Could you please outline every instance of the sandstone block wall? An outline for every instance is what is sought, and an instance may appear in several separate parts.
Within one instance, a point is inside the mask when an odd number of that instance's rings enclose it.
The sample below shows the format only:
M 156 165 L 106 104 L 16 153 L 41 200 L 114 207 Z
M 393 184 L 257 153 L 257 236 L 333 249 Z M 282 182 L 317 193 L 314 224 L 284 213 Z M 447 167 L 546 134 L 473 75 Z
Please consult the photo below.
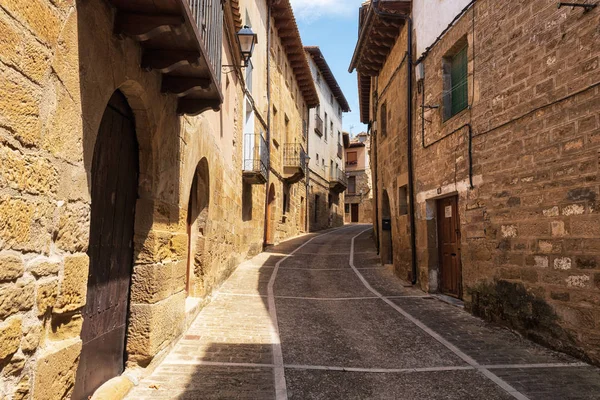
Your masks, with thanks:
M 311 232 L 344 225 L 343 216 L 343 211 L 344 193 L 336 194 L 329 189 L 329 181 L 317 173 L 311 170 L 310 175 L 309 206 L 309 226 Z
M 557 9 L 555 2 L 545 0 L 508 2 L 481 1 L 477 2 L 431 50 L 424 60 L 425 80 L 420 92 L 415 94 L 414 154 L 419 282 L 424 289 L 437 292 L 439 285 L 439 268 L 436 220 L 436 199 L 458 194 L 461 236 L 463 296 L 468 309 L 480 316 L 509 325 L 532 338 L 595 362 L 600 362 L 599 344 L 600 304 L 598 230 L 600 220 L 597 213 L 599 120 L 598 109 L 600 77 L 599 55 L 595 30 L 600 18 L 598 12 L 585 13 L 567 8 Z M 442 107 L 425 111 L 423 138 L 420 108 L 423 94 L 425 105 L 443 105 L 442 59 L 461 41 L 468 44 L 468 66 L 469 108 L 444 122 Z M 406 163 L 401 161 L 406 133 L 394 132 L 395 142 L 378 137 L 379 192 L 402 180 Z M 398 217 L 393 231 L 395 262 L 401 276 L 408 276 L 410 255 L 406 250 L 409 229 Z M 405 37 L 403 33 L 379 78 L 378 87 L 380 93 L 405 51 Z M 469 129 L 471 125 L 473 174 L 469 176 Z M 397 99 L 391 113 L 402 114 L 405 100 Z M 397 89 L 404 92 L 404 77 Z M 391 209 L 398 211 L 397 203 Z
M 249 187 L 252 218 L 243 218 L 241 158 L 242 154 L 241 109 L 242 93 L 238 81 L 223 90 L 228 102 L 223 106 L 228 125 L 222 126 L 219 113 L 209 112 L 197 117 L 177 117 L 175 97 L 160 94 L 160 74 L 141 70 L 141 48 L 132 40 L 118 38 L 113 34 L 113 12 L 105 1 L 87 2 L 37 0 L 33 2 L 7 1 L 0 6 L 0 103 L 0 349 L 0 397 L 15 399 L 55 399 L 69 396 L 74 383 L 81 346 L 82 309 L 86 300 L 89 260 L 87 255 L 90 218 L 91 165 L 97 133 L 106 104 L 115 90 L 123 91 L 135 115 L 140 161 L 140 171 L 134 240 L 135 249 L 128 337 L 126 342 L 128 366 L 145 365 L 182 332 L 185 324 L 186 280 L 188 248 L 187 212 L 190 188 L 198 162 L 205 158 L 209 172 L 209 221 L 204 236 L 206 258 L 193 295 L 205 297 L 217 288 L 239 262 L 262 249 L 265 186 Z

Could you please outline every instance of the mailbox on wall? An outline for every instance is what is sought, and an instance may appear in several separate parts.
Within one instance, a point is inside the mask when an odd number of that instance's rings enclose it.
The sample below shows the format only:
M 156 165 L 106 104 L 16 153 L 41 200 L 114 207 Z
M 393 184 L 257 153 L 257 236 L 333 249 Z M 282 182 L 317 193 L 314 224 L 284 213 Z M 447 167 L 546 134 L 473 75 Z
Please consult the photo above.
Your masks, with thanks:
M 382 230 L 385 231 L 391 231 L 391 218 L 383 218 L 382 221 Z

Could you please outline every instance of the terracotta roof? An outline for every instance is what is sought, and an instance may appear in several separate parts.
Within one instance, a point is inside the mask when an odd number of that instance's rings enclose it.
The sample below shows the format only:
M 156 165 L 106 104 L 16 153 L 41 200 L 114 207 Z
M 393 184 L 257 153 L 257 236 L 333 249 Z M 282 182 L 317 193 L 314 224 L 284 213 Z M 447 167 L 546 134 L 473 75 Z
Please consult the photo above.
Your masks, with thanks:
M 355 69 L 361 74 L 369 76 L 377 76 L 385 62 L 400 33 L 400 28 L 404 25 L 404 21 L 400 19 L 393 19 L 382 17 L 376 14 L 374 10 L 371 2 L 363 4 L 360 10 L 360 29 L 359 36 L 349 69 L 349 73 Z M 378 10 L 388 13 L 401 14 L 406 14 L 410 13 L 412 0 L 387 0 L 376 2 Z
M 306 56 L 292 8 L 289 0 L 272 0 L 271 4 L 274 23 L 277 29 L 291 66 L 294 71 L 298 85 L 309 108 L 313 108 L 319 105 L 319 97 L 313 80 L 308 61 Z
M 305 50 L 309 53 L 325 79 L 335 98 L 338 102 L 342 108 L 343 112 L 349 112 L 351 111 L 348 103 L 340 87 L 322 53 L 318 46 L 305 46 Z

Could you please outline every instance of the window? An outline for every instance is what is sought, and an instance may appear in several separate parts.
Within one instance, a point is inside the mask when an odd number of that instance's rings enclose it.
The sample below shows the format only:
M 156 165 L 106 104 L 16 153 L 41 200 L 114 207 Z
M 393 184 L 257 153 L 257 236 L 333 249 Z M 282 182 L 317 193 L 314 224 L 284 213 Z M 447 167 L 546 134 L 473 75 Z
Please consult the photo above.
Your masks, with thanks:
M 333 94 L 330 94 L 330 103 L 333 104 L 334 102 L 334 98 Z
M 387 136 L 387 102 L 385 102 L 381 105 L 380 116 L 380 131 L 382 136 L 385 137 Z
M 345 205 L 344 210 L 346 214 L 349 214 L 350 212 L 350 205 L 349 203 L 345 203 Z
M 290 189 L 288 185 L 284 185 L 283 190 L 283 207 L 282 214 L 285 215 L 288 211 L 289 213 L 290 205 L 290 198 L 289 200 L 290 194 Z
M 317 78 L 316 80 L 318 85 L 322 84 L 321 83 L 321 75 L 318 71 L 317 73 Z
M 467 108 L 468 104 L 468 47 L 464 46 L 463 48 L 451 56 L 445 57 L 443 61 L 444 91 L 443 95 L 444 115 L 444 121 L 450 118 Z
M 319 159 L 319 155 L 317 152 L 316 156 L 316 160 L 318 164 Z
M 326 112 L 324 114 L 324 127 L 325 133 L 324 131 L 325 141 L 327 141 L 327 136 L 328 120 L 328 116 Z
M 347 152 L 346 157 L 346 165 L 357 165 L 357 152 L 353 151 L 355 152 Z
M 405 185 L 398 188 L 398 195 L 399 215 L 407 215 L 408 213 L 408 200 L 407 189 L 407 185 Z
M 332 120 L 330 123 L 330 132 L 331 136 L 333 136 L 334 130 L 334 125 Z
M 342 144 L 341 143 L 341 133 L 342 132 L 338 131 L 338 143 Z
M 356 177 L 354 176 L 350 176 L 348 179 L 348 193 L 351 194 L 355 194 L 356 192 Z

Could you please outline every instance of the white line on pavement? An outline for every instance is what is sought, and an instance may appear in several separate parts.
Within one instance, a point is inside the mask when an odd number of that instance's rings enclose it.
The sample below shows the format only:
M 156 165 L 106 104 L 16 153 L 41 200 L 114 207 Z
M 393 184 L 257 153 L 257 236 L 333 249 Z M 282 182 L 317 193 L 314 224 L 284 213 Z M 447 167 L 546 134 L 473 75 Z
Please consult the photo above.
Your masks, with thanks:
M 292 364 L 284 364 L 283 367 L 289 369 L 317 370 L 372 373 L 401 373 L 434 372 L 446 371 L 490 369 L 533 369 L 556 368 L 574 368 L 589 367 L 588 363 L 576 362 L 574 363 L 550 363 L 528 364 L 506 364 L 470 366 L 447 366 L 412 368 L 370 368 L 352 367 Z M 180 365 L 214 366 L 252 368 L 275 368 L 276 364 L 258 363 L 218 362 L 193 359 L 180 360 L 168 357 L 161 365 L 169 366 Z
M 349 264 L 353 269 L 366 288 L 385 302 L 410 321 L 443 345 L 455 354 L 496 384 L 501 387 L 515 398 L 519 400 L 530 400 L 523 394 L 496 375 L 487 369 L 480 365 L 472 358 L 463 352 L 457 347 L 449 342 L 396 304 L 383 296 L 368 283 L 362 274 L 358 271 L 354 265 L 354 249 L 355 239 L 366 232 L 372 230 L 372 227 L 361 232 L 352 238 L 351 242 L 350 259 Z
M 275 298 L 273 289 L 276 277 L 281 263 L 293 255 L 316 238 L 322 237 L 348 228 L 346 228 L 337 229 L 312 237 L 276 263 L 268 284 L 268 307 L 272 322 L 273 361 L 274 365 L 274 376 L 276 396 L 276 400 L 288 400 L 282 351 L 278 325 L 277 315 L 275 303 Z

